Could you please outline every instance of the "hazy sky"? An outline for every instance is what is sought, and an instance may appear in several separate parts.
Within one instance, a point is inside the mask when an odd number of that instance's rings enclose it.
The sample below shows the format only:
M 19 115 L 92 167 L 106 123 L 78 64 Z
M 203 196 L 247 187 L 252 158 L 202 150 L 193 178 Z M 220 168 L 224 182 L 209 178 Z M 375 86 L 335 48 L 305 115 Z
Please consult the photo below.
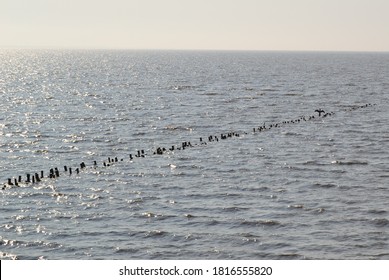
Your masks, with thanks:
M 157 49 L 199 49 L 254 50 L 329 50 L 352 51 L 389 51 L 389 0 L 0 0 L 0 47 L 88 48 Z

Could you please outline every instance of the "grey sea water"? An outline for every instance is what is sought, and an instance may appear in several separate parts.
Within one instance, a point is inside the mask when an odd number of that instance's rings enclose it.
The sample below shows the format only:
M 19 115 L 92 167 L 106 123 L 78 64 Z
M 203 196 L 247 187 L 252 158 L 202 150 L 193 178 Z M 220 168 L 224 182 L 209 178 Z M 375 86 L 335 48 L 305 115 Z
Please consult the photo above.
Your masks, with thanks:
M 232 52 L 0 50 L 0 188 L 0 259 L 389 259 L 389 115 L 388 110 L 389 88 L 389 53 Z M 44 178 L 35 184 L 25 183 L 27 175 L 44 172 Z M 59 177 L 48 178 L 50 170 L 58 167 Z M 318 118 L 318 108 L 334 114 Z M 162 155 L 154 154 L 158 147 L 167 149 Z M 190 142 L 191 146 L 179 150 L 183 142 Z M 22 181 L 16 187 L 13 181 L 22 175 Z M 65 165 L 73 170 L 72 175 L 64 171 Z M 235 133 L 224 140 L 220 134 Z M 257 131 L 263 125 L 267 130 Z

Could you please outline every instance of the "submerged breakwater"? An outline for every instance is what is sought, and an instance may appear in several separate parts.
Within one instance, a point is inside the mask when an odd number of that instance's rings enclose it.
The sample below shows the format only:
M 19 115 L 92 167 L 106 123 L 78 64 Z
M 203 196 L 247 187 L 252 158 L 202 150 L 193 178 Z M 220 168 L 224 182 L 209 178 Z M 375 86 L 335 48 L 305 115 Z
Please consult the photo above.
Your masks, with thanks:
M 27 186 L 30 184 L 39 184 L 44 178 L 56 179 L 62 176 L 72 176 L 73 172 L 77 175 L 85 168 L 90 167 L 88 168 L 108 167 L 117 163 L 130 160 L 131 161 L 148 157 L 155 155 L 162 155 L 165 153 L 183 150 L 225 140 L 234 137 L 240 137 L 241 134 L 247 134 L 250 132 L 244 131 L 238 132 L 225 132 L 218 135 L 210 135 L 207 137 L 200 137 L 198 141 L 185 141 L 178 145 L 176 144 L 169 147 L 159 147 L 147 150 L 150 153 L 146 153 L 144 149 L 138 150 L 133 154 L 130 154 L 126 157 L 116 155 L 108 157 L 102 161 L 93 160 L 93 164 L 87 166 L 84 161 L 77 166 L 73 166 L 63 165 L 63 171 L 59 172 L 59 167 L 50 168 L 46 177 L 44 170 L 33 172 L 28 170 L 25 175 L 27 179 L 23 180 L 24 175 L 19 175 L 12 178 L 8 178 L 6 183 L 3 184 L 2 190 L 6 190 L 7 188 Z M 314 111 L 316 115 L 305 115 L 295 118 L 274 123 L 263 123 L 263 125 L 252 128 L 252 134 L 255 134 L 288 125 L 297 124 L 301 122 L 306 122 L 328 117 L 335 115 L 335 111 L 327 112 L 321 108 Z M 365 108 L 377 105 L 375 104 L 368 103 L 363 105 L 353 105 L 346 111 L 353 111 L 364 108 Z

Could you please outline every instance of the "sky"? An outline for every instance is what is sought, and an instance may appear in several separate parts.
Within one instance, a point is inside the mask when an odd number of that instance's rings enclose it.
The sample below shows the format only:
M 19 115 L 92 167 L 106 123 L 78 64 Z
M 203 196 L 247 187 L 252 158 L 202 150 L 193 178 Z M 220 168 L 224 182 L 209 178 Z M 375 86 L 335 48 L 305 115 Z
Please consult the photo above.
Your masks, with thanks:
M 0 48 L 49 48 L 94 49 L 130 49 L 253 50 L 322 51 L 389 51 L 389 0 L 384 0 L 0 0 Z

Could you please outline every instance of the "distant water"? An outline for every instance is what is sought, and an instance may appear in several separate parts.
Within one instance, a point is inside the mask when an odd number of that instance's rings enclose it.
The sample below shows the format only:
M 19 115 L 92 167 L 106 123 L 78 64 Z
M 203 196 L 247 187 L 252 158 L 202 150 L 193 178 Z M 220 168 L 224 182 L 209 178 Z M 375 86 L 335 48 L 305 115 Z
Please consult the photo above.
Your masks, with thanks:
M 0 50 L 0 187 L 7 186 L 0 193 L 0 259 L 18 259 L 389 259 L 389 53 L 321 53 L 130 51 L 60 51 Z M 12 182 L 20 175 L 25 182 L 27 173 L 34 174 L 42 170 L 45 176 L 39 183 L 8 186 L 8 177 Z M 336 114 L 320 118 L 314 110 L 319 108 Z M 58 167 L 60 178 L 48 179 L 49 170 Z M 278 123 L 277 127 L 254 133 L 253 129 Z M 152 155 L 159 148 L 167 148 L 163 155 Z M 179 150 L 183 142 L 191 142 L 192 147 Z M 64 172 L 64 165 L 72 167 L 73 175 Z M 374 105 L 353 110 L 353 106 L 361 106 L 369 103 Z M 220 134 L 236 133 L 222 140 Z M 143 149 L 146 157 L 134 157 Z M 87 166 L 76 174 L 81 162 Z M 303 116 L 317 118 L 304 121 Z

